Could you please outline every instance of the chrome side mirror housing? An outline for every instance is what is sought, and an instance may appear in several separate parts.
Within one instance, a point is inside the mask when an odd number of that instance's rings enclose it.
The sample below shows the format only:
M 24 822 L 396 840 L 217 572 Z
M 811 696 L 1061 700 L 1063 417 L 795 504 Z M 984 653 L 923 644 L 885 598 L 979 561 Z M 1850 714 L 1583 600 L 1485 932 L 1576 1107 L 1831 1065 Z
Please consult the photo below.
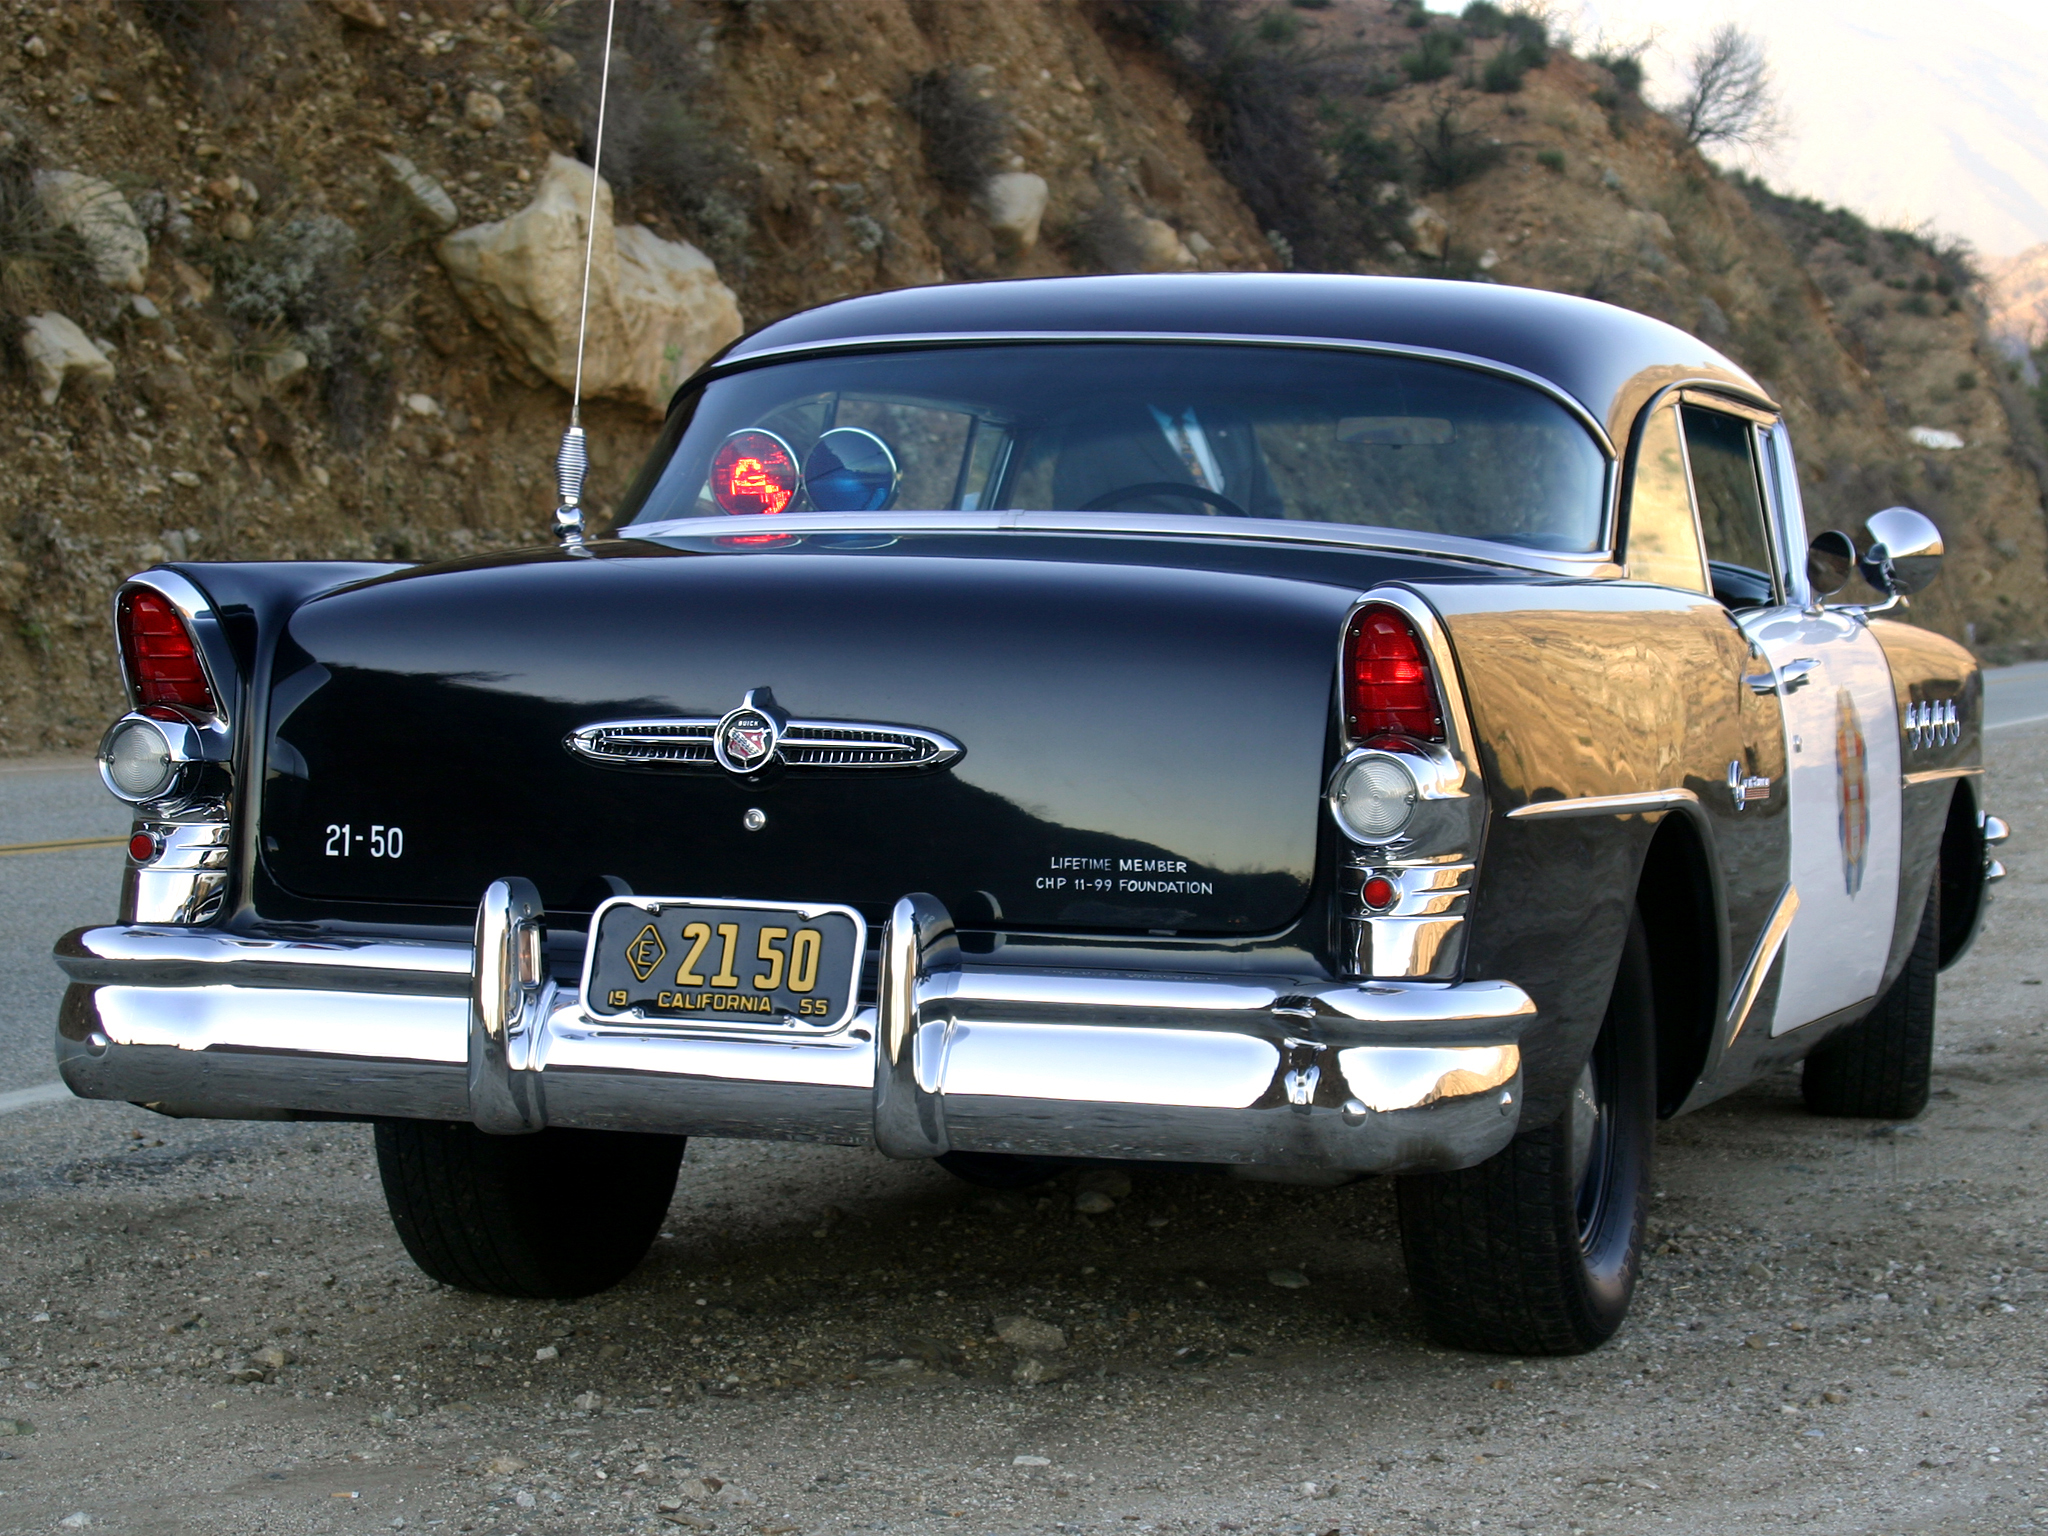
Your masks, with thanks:
M 1855 548 L 1848 535 L 1838 530 L 1825 530 L 1814 537 L 1807 552 L 1806 573 L 1813 599 L 1816 603 L 1833 597 L 1845 587 L 1856 569 L 1857 559 Z
M 1938 576 L 1945 548 L 1939 528 L 1925 515 L 1900 505 L 1872 514 L 1866 525 L 1873 542 L 1858 562 L 1858 568 L 1872 587 L 1892 598 L 1903 598 L 1924 590 Z

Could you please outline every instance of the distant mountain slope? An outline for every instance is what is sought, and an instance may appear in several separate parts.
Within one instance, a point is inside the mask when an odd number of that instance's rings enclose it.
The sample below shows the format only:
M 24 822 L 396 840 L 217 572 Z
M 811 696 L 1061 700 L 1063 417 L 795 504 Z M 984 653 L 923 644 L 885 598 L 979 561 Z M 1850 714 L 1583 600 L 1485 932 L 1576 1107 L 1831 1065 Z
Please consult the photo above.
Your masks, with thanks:
M 1990 331 L 2002 342 L 2015 342 L 2030 349 L 2048 345 L 2048 243 L 2040 244 L 2004 262 L 1992 264 L 1987 272 Z
M 1793 131 L 1779 154 L 1762 167 L 1775 182 L 1856 210 L 1875 222 L 1917 227 L 1926 221 L 1996 257 L 2048 240 L 2048 7 L 2026 0 L 1949 0 L 1935 10 L 1903 0 L 1859 0 L 1854 4 L 1791 4 L 1762 0 L 1703 7 L 1685 0 L 1588 0 L 1580 7 L 1587 31 L 1637 37 L 1656 29 L 1660 44 L 1648 57 L 1651 94 L 1674 92 L 1675 61 L 1717 20 L 1732 19 L 1764 40 L 1793 118 Z

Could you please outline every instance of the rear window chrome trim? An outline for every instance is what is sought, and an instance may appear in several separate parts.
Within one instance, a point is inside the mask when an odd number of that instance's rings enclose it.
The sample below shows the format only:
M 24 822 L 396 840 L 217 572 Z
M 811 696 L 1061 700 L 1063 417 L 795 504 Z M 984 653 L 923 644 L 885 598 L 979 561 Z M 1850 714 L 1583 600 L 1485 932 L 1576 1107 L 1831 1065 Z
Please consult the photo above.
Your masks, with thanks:
M 1432 361 L 1488 373 L 1532 386 L 1567 409 L 1588 431 L 1611 464 L 1618 457 L 1616 446 L 1602 423 L 1583 402 L 1544 376 L 1482 356 L 1413 345 L 1309 336 L 1182 332 L 1052 331 L 1005 331 L 1001 332 L 938 332 L 879 335 L 791 345 L 742 354 L 730 354 L 712 363 L 679 387 L 671 402 L 713 380 L 764 365 L 803 358 L 866 352 L 992 345 L 1153 344 L 1254 346 L 1335 351 Z
M 1623 573 L 1607 551 L 1561 554 L 1452 535 L 1418 534 L 1370 526 L 1275 519 L 1208 518 L 1200 515 L 945 510 L 909 513 L 806 513 L 774 515 L 771 531 L 780 534 L 882 532 L 900 536 L 935 533 L 996 532 L 1114 536 L 1157 540 L 1204 539 L 1386 552 L 1576 580 L 1618 579 Z M 721 553 L 749 552 L 725 541 L 760 531 L 751 519 L 703 516 L 624 525 L 608 537 L 659 542 L 688 538 L 699 540 Z

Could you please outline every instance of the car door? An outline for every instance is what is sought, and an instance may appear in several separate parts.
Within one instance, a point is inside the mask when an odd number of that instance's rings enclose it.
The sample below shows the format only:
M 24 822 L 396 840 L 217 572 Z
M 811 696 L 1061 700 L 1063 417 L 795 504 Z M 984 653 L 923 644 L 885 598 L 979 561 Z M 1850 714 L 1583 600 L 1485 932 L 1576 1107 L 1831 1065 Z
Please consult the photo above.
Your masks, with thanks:
M 1741 625 L 1769 661 L 1784 719 L 1789 785 L 1791 879 L 1798 903 L 1786 936 L 1770 1030 L 1773 1037 L 1865 1004 L 1880 989 L 1897 909 L 1901 823 L 1900 737 L 1889 667 L 1877 640 L 1858 616 L 1812 605 L 1803 577 L 1803 553 L 1807 538 L 1789 439 L 1781 423 L 1752 430 L 1748 449 L 1770 500 L 1778 553 L 1791 578 L 1782 602 L 1742 613 Z
M 1687 765 L 1719 869 L 1729 963 L 1728 1026 L 1738 1032 L 1764 993 L 1788 914 L 1789 850 L 1783 785 L 1784 735 L 1776 690 L 1756 687 L 1756 676 L 1772 677 L 1741 621 L 1750 609 L 1778 607 L 1783 592 L 1752 467 L 1747 497 L 1728 493 L 1727 439 L 1752 430 L 1747 417 L 1666 397 L 1643 421 L 1631 477 L 1627 547 L 1629 577 L 1701 593 L 1716 600 L 1712 624 L 1724 628 L 1725 673 L 1689 683 Z M 1724 1049 L 1731 1029 L 1716 1031 Z

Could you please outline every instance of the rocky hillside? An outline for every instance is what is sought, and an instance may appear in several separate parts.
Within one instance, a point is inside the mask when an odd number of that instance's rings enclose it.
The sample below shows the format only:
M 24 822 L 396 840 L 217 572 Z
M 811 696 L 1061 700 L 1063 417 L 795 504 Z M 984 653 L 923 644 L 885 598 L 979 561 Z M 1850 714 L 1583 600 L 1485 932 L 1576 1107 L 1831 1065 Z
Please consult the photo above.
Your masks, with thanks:
M 1634 97 L 1626 59 L 1605 68 L 1552 50 L 1540 24 L 1479 5 L 1458 25 L 1385 0 L 1239 5 L 1202 0 L 621 0 L 587 380 L 599 520 L 649 439 L 666 389 L 724 340 L 797 307 L 875 288 L 997 275 L 1309 267 L 1519 282 L 1592 294 L 1653 312 L 1709 337 L 1766 378 L 1792 411 L 1817 526 L 1904 499 L 1936 514 L 1951 535 L 1952 573 L 1914 616 L 1993 650 L 2036 642 L 2048 624 L 2048 557 L 2030 412 L 1985 347 L 1982 306 L 1948 255 L 1719 178 Z M 565 419 L 597 72 L 595 0 L 63 0 L 0 12 L 0 309 L 10 510 L 0 521 L 0 753 L 86 746 L 118 700 L 106 629 L 107 597 L 123 574 L 157 559 L 333 556 L 426 559 L 536 539 L 547 523 L 553 443 Z
M 1993 266 L 1988 270 L 1987 296 L 1990 309 L 1990 327 L 1995 339 L 2011 342 L 2028 351 L 2048 345 L 2048 244 L 2041 244 Z

